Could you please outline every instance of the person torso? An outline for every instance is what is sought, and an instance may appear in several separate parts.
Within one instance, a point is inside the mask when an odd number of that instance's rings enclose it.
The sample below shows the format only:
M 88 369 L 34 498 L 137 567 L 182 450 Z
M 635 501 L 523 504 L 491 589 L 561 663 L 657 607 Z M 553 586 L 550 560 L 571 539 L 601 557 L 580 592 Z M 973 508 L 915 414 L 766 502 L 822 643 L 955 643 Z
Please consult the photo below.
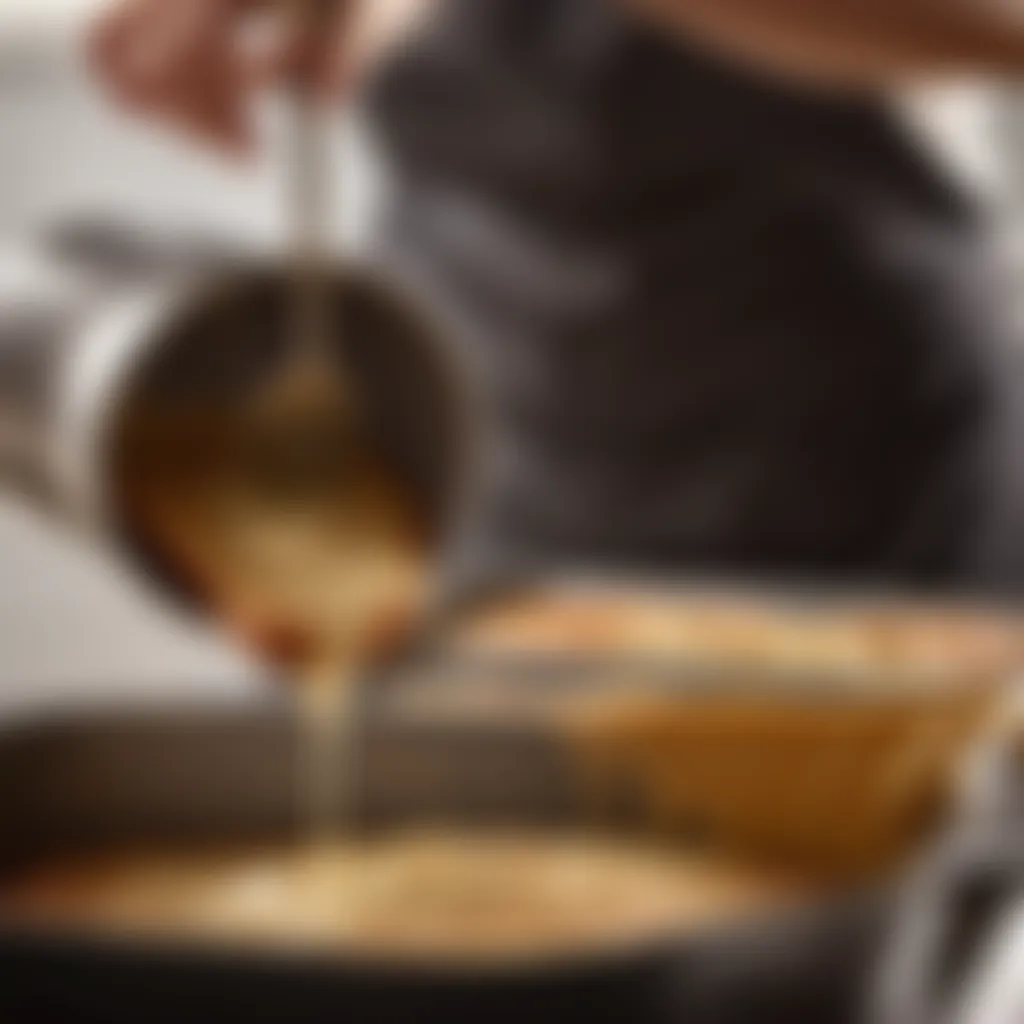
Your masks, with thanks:
M 999 331 L 972 210 L 876 99 L 818 94 L 763 77 L 634 21 L 612 0 L 447 0 L 432 26 L 400 54 L 377 84 L 375 106 L 398 181 L 390 235 L 393 248 L 423 267 L 438 295 L 456 305 L 499 430 L 492 466 L 491 530 L 496 545 L 531 552 L 710 568 L 866 575 L 941 576 L 969 557 L 964 539 L 979 530 L 992 483 L 991 432 L 1000 381 L 990 349 Z

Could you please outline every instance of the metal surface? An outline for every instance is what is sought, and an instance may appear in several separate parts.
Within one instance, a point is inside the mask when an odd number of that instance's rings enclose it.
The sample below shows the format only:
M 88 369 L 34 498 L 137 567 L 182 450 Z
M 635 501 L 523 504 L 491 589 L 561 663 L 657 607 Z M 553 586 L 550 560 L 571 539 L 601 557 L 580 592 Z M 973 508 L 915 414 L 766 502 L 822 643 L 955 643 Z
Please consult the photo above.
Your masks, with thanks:
M 586 1020 L 699 1024 L 893 1024 L 939 1024 L 972 979 L 984 980 L 979 951 L 992 944 L 990 915 L 972 902 L 971 889 L 993 880 L 994 850 L 1005 852 L 989 910 L 1018 883 L 1019 848 L 1008 844 L 1006 825 L 1019 819 L 1019 793 L 1007 783 L 1008 761 L 979 753 L 979 780 L 971 788 L 957 829 L 905 884 L 880 878 L 876 891 L 732 931 L 630 952 L 617 959 L 490 976 L 334 961 L 320 962 L 96 944 L 68 935 L 31 936 L 0 924 L 0 1010 L 13 1020 L 33 1017 L 80 1022 L 215 1020 L 299 1021 L 358 1020 Z M 296 723 L 285 704 L 271 697 L 250 706 L 218 707 L 211 701 L 133 712 L 37 716 L 33 721 L 0 723 L 0 872 L 48 851 L 68 851 L 100 842 L 171 841 L 300 835 L 301 827 L 291 766 L 296 763 Z M 413 822 L 458 822 L 463 828 L 517 822 L 557 828 L 579 820 L 580 806 L 564 748 L 533 714 L 464 713 L 463 699 L 472 692 L 530 690 L 519 709 L 543 703 L 553 687 L 572 686 L 579 667 L 564 666 L 561 675 L 522 667 L 446 664 L 421 657 L 395 667 L 370 688 L 360 815 L 365 827 L 378 830 Z M 628 814 L 615 825 L 630 827 Z
M 288 356 L 286 307 L 293 276 L 287 267 L 253 261 L 227 249 L 193 239 L 161 240 L 99 229 L 66 233 L 51 240 L 49 267 L 60 302 L 49 293 L 37 303 L 24 303 L 0 324 L 0 472 L 64 517 L 102 533 L 117 529 L 120 510 L 109 478 L 109 456 L 115 441 L 119 415 L 128 400 L 148 388 L 163 402 L 204 404 L 214 411 L 251 400 L 269 387 Z M 439 327 L 425 319 L 400 283 L 371 267 L 332 267 L 321 283 L 331 353 L 346 365 L 350 383 L 373 415 L 374 426 L 397 438 L 417 464 L 418 483 L 433 490 L 432 499 L 450 498 L 448 474 L 468 449 L 467 405 L 456 396 L 463 388 Z M 344 337 L 338 324 L 348 322 Z
M 831 904 L 732 931 L 583 962 L 489 973 L 361 966 L 357 961 L 313 962 L 271 957 L 221 956 L 93 943 L 70 935 L 30 935 L 0 923 L 0 1010 L 9 1020 L 32 1017 L 92 1022 L 250 1019 L 259 1021 L 382 1020 L 529 1020 L 675 1021 L 699 1024 L 764 1024 L 775 1021 L 852 1022 L 888 908 L 883 900 Z M 162 714 L 58 719 L 0 732 L 0 850 L 7 869 L 47 850 L 67 851 L 98 842 L 294 835 L 298 825 L 288 769 L 294 756 L 294 726 L 284 709 L 271 705 L 252 713 L 183 708 L 177 715 Z M 363 811 L 369 828 L 420 820 L 455 820 L 467 827 L 488 822 L 566 823 L 573 815 L 559 750 L 530 730 L 387 726 L 378 719 L 369 741 Z
M 1024 947 L 1024 917 L 1021 913 L 1024 890 L 1024 760 L 1019 749 L 1020 735 L 1011 730 L 978 747 L 974 755 L 955 826 L 905 885 L 891 932 L 887 937 L 881 971 L 870 1000 L 873 1024 L 1011 1024 L 1024 1008 L 1020 952 Z

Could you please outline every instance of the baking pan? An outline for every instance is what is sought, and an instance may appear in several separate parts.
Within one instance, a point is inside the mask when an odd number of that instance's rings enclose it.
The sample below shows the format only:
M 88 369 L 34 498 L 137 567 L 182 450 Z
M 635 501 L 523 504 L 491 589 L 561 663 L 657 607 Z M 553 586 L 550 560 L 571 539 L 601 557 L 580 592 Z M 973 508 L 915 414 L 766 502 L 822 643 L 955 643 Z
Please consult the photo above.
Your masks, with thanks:
M 601 792 L 628 790 L 648 804 L 646 813 L 673 827 L 703 830 L 761 853 L 830 864 L 839 873 L 874 872 L 916 848 L 925 832 L 943 823 L 954 800 L 963 759 L 1024 678 L 1024 615 L 1018 607 L 879 590 L 844 591 L 706 581 L 683 582 L 578 574 L 559 577 L 525 575 L 464 593 L 433 637 L 434 655 L 449 667 L 445 689 L 463 689 L 463 706 L 491 700 L 464 682 L 498 664 L 518 681 L 507 688 L 504 705 L 492 700 L 491 716 L 522 713 L 529 699 L 531 679 L 584 684 L 565 707 L 567 727 L 597 774 Z
M 893 905 L 882 883 L 871 893 L 837 895 L 818 905 L 735 928 L 572 962 L 490 970 L 359 963 L 354 960 L 170 949 L 24 929 L 0 918 L 0 1019 L 7 1021 L 144 1022 L 213 1021 L 606 1021 L 744 1024 L 803 1021 L 836 1024 L 857 1019 L 862 992 Z M 55 715 L 0 728 L 0 871 L 13 871 L 35 857 L 121 842 L 186 842 L 288 835 L 299 831 L 289 768 L 295 757 L 296 727 L 286 707 L 272 703 L 252 708 L 181 708 L 175 711 Z M 367 711 L 362 827 L 377 830 L 419 819 L 457 821 L 468 827 L 501 821 L 559 828 L 576 815 L 563 752 L 542 732 L 527 726 L 416 724 L 415 716 L 381 711 L 396 697 L 380 697 Z

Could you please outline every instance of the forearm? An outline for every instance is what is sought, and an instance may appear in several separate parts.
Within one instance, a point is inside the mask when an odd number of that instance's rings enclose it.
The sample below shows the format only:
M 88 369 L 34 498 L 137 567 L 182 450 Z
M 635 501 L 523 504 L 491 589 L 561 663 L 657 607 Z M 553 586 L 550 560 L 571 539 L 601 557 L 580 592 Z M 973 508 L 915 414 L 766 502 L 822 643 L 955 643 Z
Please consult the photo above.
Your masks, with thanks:
M 1006 76 L 1024 75 L 1024 0 L 626 0 L 637 9 L 708 43 L 782 72 L 834 84 L 874 85 L 937 75 L 982 73 Z

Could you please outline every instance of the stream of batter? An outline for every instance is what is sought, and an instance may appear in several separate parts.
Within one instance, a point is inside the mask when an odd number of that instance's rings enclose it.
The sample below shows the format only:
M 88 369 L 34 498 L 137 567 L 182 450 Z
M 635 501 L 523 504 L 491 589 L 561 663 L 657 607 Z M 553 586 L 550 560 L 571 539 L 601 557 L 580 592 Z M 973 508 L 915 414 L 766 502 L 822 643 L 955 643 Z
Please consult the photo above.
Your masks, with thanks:
M 715 856 L 662 851 L 650 845 L 537 833 L 461 831 L 406 832 L 371 841 L 346 828 L 356 809 L 359 785 L 359 680 L 383 645 L 418 615 L 425 599 L 429 564 L 411 506 L 386 464 L 368 447 L 350 446 L 329 478 L 301 482 L 246 457 L 229 441 L 209 436 L 180 452 L 147 442 L 126 478 L 128 503 L 149 541 L 207 597 L 217 615 L 261 650 L 272 653 L 291 678 L 300 728 L 296 781 L 303 828 L 299 840 L 257 847 L 121 850 L 38 865 L 12 888 L 0 887 L 0 907 L 34 919 L 117 934 L 191 941 L 350 952 L 362 955 L 468 962 L 579 953 L 747 917 L 793 899 L 798 890 L 789 880 Z
M 379 653 L 414 620 L 426 596 L 427 560 L 411 504 L 389 466 L 370 446 L 352 444 L 319 469 L 315 479 L 281 474 L 281 467 L 242 457 L 209 460 L 156 458 L 152 447 L 129 476 L 129 501 L 136 519 L 144 525 L 151 545 L 166 553 L 168 561 L 191 580 L 220 618 L 247 643 L 274 660 L 290 683 L 302 736 L 298 745 L 299 801 L 312 846 L 321 846 L 354 812 L 358 785 L 357 684 Z

